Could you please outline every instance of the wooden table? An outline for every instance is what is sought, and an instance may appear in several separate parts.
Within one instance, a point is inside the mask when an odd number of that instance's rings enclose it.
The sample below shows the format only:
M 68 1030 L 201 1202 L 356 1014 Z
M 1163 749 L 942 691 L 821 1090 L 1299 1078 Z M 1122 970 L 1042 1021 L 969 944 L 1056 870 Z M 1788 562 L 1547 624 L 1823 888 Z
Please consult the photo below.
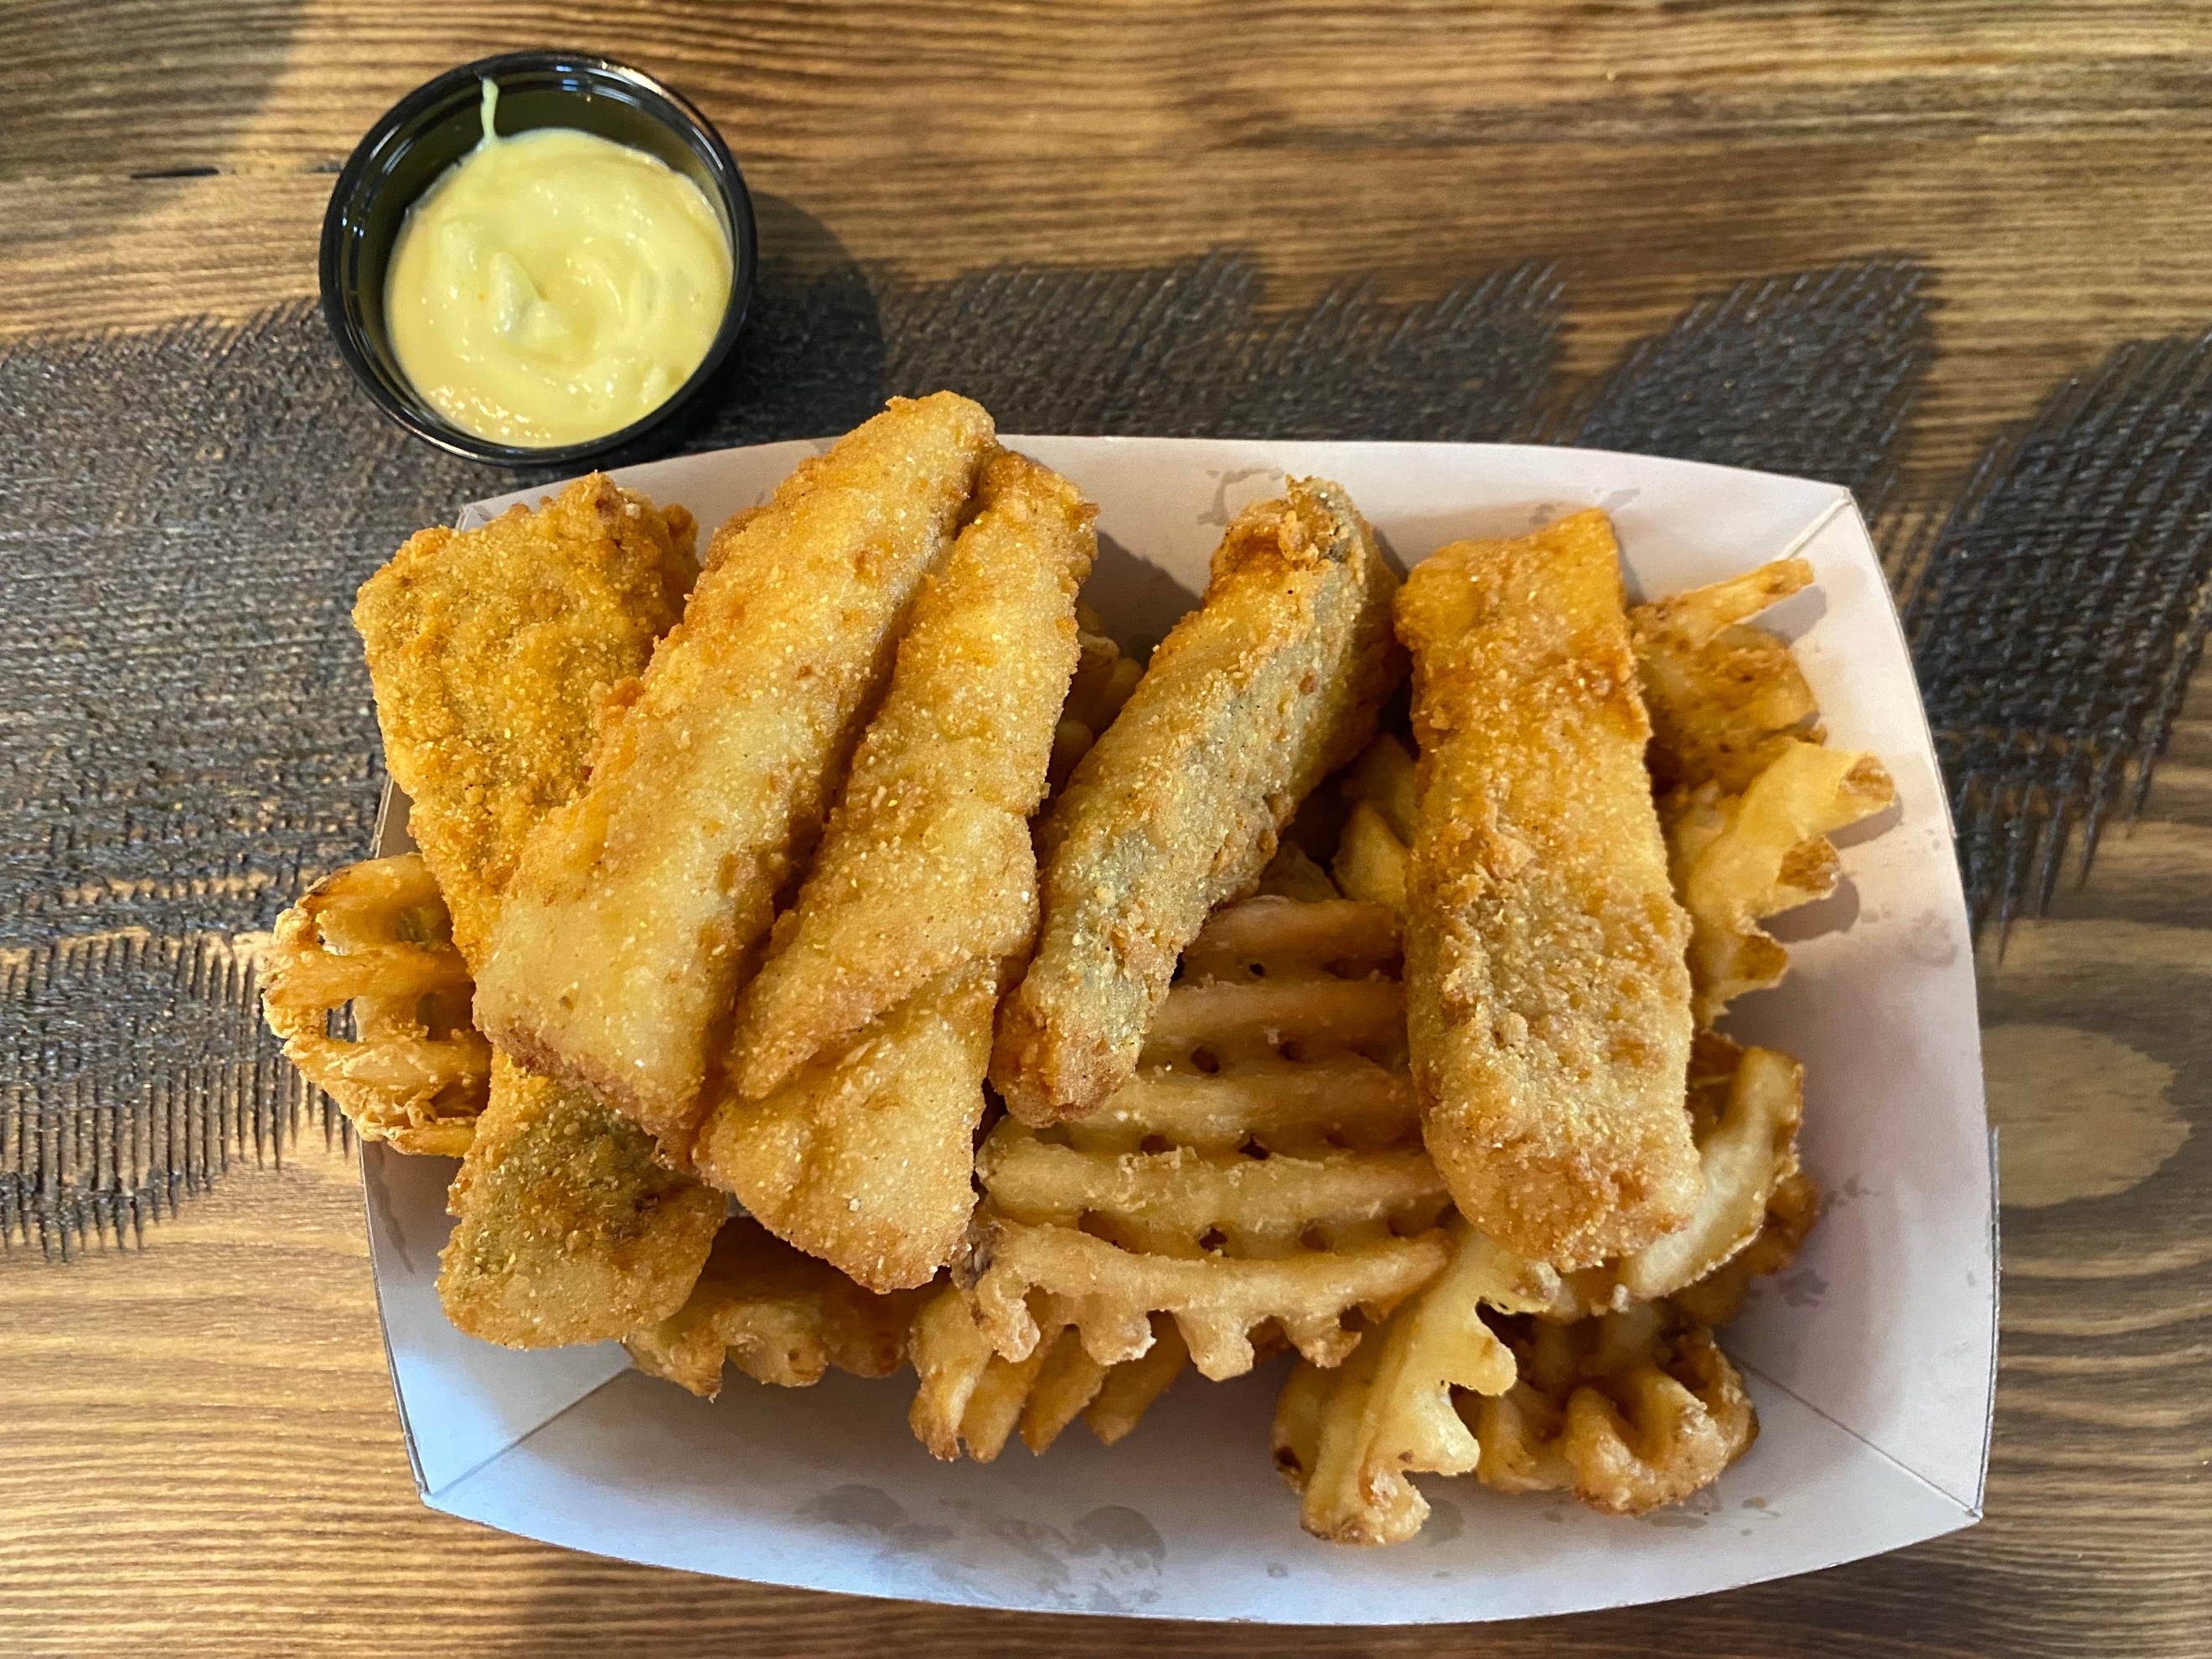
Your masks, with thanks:
M 1692 299 L 1741 278 L 1893 249 L 1936 270 L 1937 361 L 1915 418 L 1906 497 L 1942 500 L 1984 441 L 2115 343 L 2212 324 L 2212 16 L 2170 6 L 1793 5 L 1374 8 L 1341 3 L 509 6 L 256 0 L 16 3 L 0 60 L 0 336 L 246 313 L 313 291 L 314 240 L 331 172 L 386 104 L 449 64 L 520 45 L 586 46 L 662 74 L 714 115 L 762 192 L 768 234 L 810 215 L 856 256 L 926 276 L 1018 261 L 1126 264 L 1247 246 L 1285 303 L 1366 270 L 1406 297 L 1528 255 L 1558 258 L 1569 289 L 1568 370 L 1595 373 Z M 1983 963 L 1993 1114 L 2003 1128 L 2005 1318 L 1988 1519 L 1953 1539 L 1814 1577 L 1670 1607 L 1510 1627 L 1328 1634 L 985 1615 L 759 1589 L 587 1559 L 428 1513 L 411 1490 L 379 1346 L 354 1161 L 317 1143 L 228 1178 L 133 1249 L 51 1266 L 19 1247 L 0 1260 L 0 1650 L 11 1654 L 615 1654 L 1425 1653 L 2203 1655 L 2212 1644 L 2212 1158 L 2199 1128 L 2212 1106 L 2212 675 L 2200 675 L 2140 823 L 2109 834 L 2088 880 Z

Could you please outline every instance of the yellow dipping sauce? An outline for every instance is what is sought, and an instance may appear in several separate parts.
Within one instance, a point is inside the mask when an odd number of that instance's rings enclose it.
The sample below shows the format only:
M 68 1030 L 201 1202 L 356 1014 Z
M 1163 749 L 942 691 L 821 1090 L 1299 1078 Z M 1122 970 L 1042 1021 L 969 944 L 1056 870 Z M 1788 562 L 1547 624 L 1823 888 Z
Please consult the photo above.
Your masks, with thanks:
M 605 436 L 642 418 L 680 388 L 704 358 L 722 322 L 733 278 L 729 239 L 714 207 L 696 184 L 650 155 L 572 128 L 542 128 L 498 137 L 493 125 L 497 87 L 484 82 L 483 139 L 410 207 L 388 266 L 385 315 L 398 363 L 422 397 L 462 430 L 518 447 L 551 447 Z

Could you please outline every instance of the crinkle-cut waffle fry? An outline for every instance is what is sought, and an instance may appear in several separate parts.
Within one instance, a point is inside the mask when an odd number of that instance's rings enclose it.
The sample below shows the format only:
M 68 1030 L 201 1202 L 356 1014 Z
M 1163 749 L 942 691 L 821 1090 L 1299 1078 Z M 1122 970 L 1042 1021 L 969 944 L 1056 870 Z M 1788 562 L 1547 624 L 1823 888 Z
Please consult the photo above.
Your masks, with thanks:
M 1660 1302 L 1572 1324 L 1532 1323 L 1510 1340 L 1520 1376 L 1511 1389 L 1498 1397 L 1463 1396 L 1457 1403 L 1463 1417 L 1470 1417 L 1481 1449 L 1477 1474 L 1485 1484 L 1505 1492 L 1566 1490 L 1601 1513 L 1633 1516 L 1680 1500 L 1715 1480 L 1757 1437 L 1757 1417 L 1738 1374 L 1712 1340 L 1711 1331 Z
M 909 1330 L 929 1290 L 879 1295 L 866 1290 L 832 1267 L 785 1244 L 749 1218 L 739 1216 L 726 1221 L 690 1297 L 673 1315 L 628 1333 L 623 1340 L 635 1367 L 711 1400 L 720 1390 L 726 1361 L 763 1383 L 785 1387 L 811 1387 L 832 1366 L 868 1378 L 889 1376 L 903 1363 Z
M 1452 1265 L 1404 1304 L 1334 1372 L 1299 1361 L 1279 1401 L 1274 1437 L 1277 1467 L 1304 1498 L 1301 1520 L 1309 1534 L 1339 1543 L 1374 1545 L 1401 1541 L 1420 1530 L 1430 1505 L 1408 1477 L 1416 1471 L 1459 1475 L 1476 1468 L 1480 1447 L 1452 1405 L 1454 1387 L 1491 1396 L 1504 1393 L 1516 1381 L 1514 1358 L 1481 1316 L 1486 1304 L 1527 1313 L 1548 1305 L 1550 1286 L 1526 1274 L 1526 1264 L 1455 1221 Z
M 1807 560 L 1788 557 L 1722 581 L 1633 608 L 1628 613 L 1632 641 L 1653 733 L 1646 761 L 1661 791 L 1713 781 L 1728 793 L 1741 792 L 1795 738 L 1821 741 L 1814 700 L 1787 642 L 1768 630 L 1747 625 L 1748 619 L 1811 583 L 1814 574 Z
M 1400 957 L 1396 921 L 1377 907 L 1339 899 L 1307 902 L 1263 896 L 1219 910 L 1194 937 L 1143 1051 L 1143 1066 L 1093 1117 L 1035 1132 L 1009 1119 L 992 1132 L 978 1163 L 987 1196 L 965 1269 L 980 1326 L 1009 1361 L 1027 1360 L 1046 1339 L 1034 1309 L 1049 1304 L 1100 1365 L 1137 1358 L 1153 1340 L 1154 1314 L 1172 1314 L 1200 1370 L 1212 1378 L 1240 1374 L 1254 1363 L 1253 1330 L 1271 1322 L 1310 1358 L 1333 1366 L 1359 1340 L 1343 1319 L 1355 1307 L 1379 1318 L 1442 1267 L 1449 1250 L 1434 1224 L 1447 1203 L 1441 1180 L 1420 1147 L 1409 1084 L 1371 1056 L 1402 1057 L 1402 1000 L 1389 970 Z
M 1341 1364 L 1360 1339 L 1343 1321 L 1355 1309 L 1378 1319 L 1444 1267 L 1450 1254 L 1443 1233 L 1435 1228 L 1413 1237 L 1383 1237 L 1279 1258 L 1253 1260 L 1204 1255 L 1191 1259 L 1133 1253 L 1073 1228 L 1026 1225 L 994 1217 L 980 1223 L 967 1269 L 979 1323 L 995 1349 L 1011 1358 L 1026 1358 L 1037 1350 L 1042 1332 L 1027 1304 L 1032 1291 L 1043 1291 L 1062 1305 L 1091 1356 L 1103 1364 L 1139 1358 L 1152 1345 L 1152 1313 L 1173 1314 L 1200 1373 L 1215 1381 L 1243 1374 L 1256 1362 L 1252 1332 L 1272 1320 L 1304 1356 L 1324 1366 Z
M 1686 1226 L 1620 1261 L 1616 1270 L 1617 1281 L 1632 1298 L 1644 1302 L 1665 1297 L 1705 1278 L 1747 1248 L 1761 1231 L 1771 1198 L 1779 1185 L 1799 1171 L 1796 1138 L 1802 1111 L 1802 1068 L 1792 1057 L 1774 1050 L 1757 1047 L 1741 1049 L 1717 1122 L 1698 1142 L 1705 1183 L 1698 1208 Z
M 489 1048 L 469 1022 L 472 986 L 465 963 L 453 943 L 448 910 L 420 854 L 355 864 L 319 881 L 280 916 L 259 971 L 264 1018 L 292 1064 L 337 1103 L 364 1140 L 383 1140 L 400 1152 L 456 1156 L 466 1152 L 489 1089 Z M 356 1036 L 350 1040 L 330 1035 L 330 1015 L 349 1006 Z
M 1049 790 L 1055 793 L 1124 704 L 1143 673 L 1142 664 L 1122 654 L 1099 617 L 1088 605 L 1077 605 L 1079 659 L 1054 736 L 1048 776 Z
M 1409 1077 L 1357 1054 L 1343 1054 L 1295 1062 L 1273 1056 L 1223 1064 L 1217 1072 L 1183 1071 L 1141 1073 L 1124 1085 L 1097 1115 L 1053 1131 L 1055 1139 L 1084 1151 L 1121 1152 L 1181 1146 L 1205 1153 L 1229 1152 L 1249 1146 L 1273 1154 L 1318 1155 L 1333 1147 L 1370 1152 L 1418 1139 L 1418 1105 Z
M 1213 1250 L 1250 1258 L 1277 1258 L 1348 1237 L 1366 1224 L 1407 1219 L 1423 1225 L 1442 1212 L 1448 1201 L 1440 1176 L 1419 1146 L 1364 1153 L 1338 1152 L 1320 1157 L 1206 1155 L 1185 1148 L 1115 1155 L 1091 1153 L 1041 1140 L 1024 1127 L 1006 1119 L 987 1139 L 977 1170 L 998 1213 L 1028 1224 L 1078 1225 L 1128 1249 L 1163 1255 L 1195 1257 Z
M 988 1346 L 958 1290 L 934 1293 L 915 1322 L 910 1343 L 912 1358 L 921 1382 L 909 1416 L 915 1434 L 939 1460 L 957 1460 L 964 1447 L 975 1462 L 992 1462 L 1017 1425 L 1032 1453 L 1043 1453 L 1076 1416 L 1082 1415 L 1101 1443 L 1111 1445 L 1127 1435 L 1188 1363 L 1188 1352 L 1171 1318 L 1154 1316 L 1154 1344 L 1139 1358 L 1109 1366 L 1091 1359 L 1072 1329 L 1060 1323 L 1024 1361 L 1008 1361 Z
M 1662 807 L 1674 883 L 1693 922 L 1689 952 L 1695 1016 L 1700 1027 L 1711 1027 L 1736 995 L 1778 984 L 1787 970 L 1787 952 L 1758 925 L 1761 919 L 1826 896 L 1839 880 L 1840 865 L 1827 834 L 1886 808 L 1894 797 L 1893 782 L 1875 756 L 1833 750 L 1791 738 L 1740 797 L 1723 796 L 1713 783 L 1669 799 Z
M 1769 1198 L 1764 1224 L 1751 1243 L 1714 1271 L 1669 1297 L 1670 1304 L 1689 1317 L 1713 1328 L 1723 1326 L 1741 1311 L 1753 1279 L 1779 1273 L 1790 1265 L 1820 1213 L 1819 1188 L 1801 1169 L 1778 1182 Z
M 1353 802 L 1330 866 L 1337 884 L 1347 896 L 1382 906 L 1402 922 L 1406 912 L 1407 870 L 1418 803 L 1413 758 L 1395 735 L 1380 732 L 1347 771 L 1340 789 Z

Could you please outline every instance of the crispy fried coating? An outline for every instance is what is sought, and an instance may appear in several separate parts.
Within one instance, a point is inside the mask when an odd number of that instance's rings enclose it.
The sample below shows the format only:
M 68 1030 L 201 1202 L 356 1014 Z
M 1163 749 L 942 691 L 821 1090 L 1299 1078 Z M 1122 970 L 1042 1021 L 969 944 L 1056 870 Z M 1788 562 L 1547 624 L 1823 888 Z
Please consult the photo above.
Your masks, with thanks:
M 983 469 L 975 515 L 916 603 L 884 702 L 857 749 L 848 781 L 796 905 L 777 926 L 770 957 L 740 1002 L 728 1087 L 719 1091 L 694 1152 L 702 1175 L 734 1194 L 772 1231 L 878 1291 L 923 1283 L 953 1255 L 975 1201 L 969 1169 L 998 993 L 1036 931 L 1037 875 L 1027 818 L 1043 795 L 1055 721 L 1077 661 L 1074 596 L 1095 556 L 1094 510 L 1065 480 L 1020 456 L 1000 454 Z
M 1096 556 L 1095 508 L 1066 481 L 1024 457 L 1004 453 L 984 468 L 976 492 L 979 510 L 918 599 L 883 703 L 857 748 L 847 784 L 793 909 L 778 921 L 769 957 L 741 1000 L 731 1069 L 743 1095 L 763 1096 L 824 1046 L 843 1040 L 930 982 L 971 963 L 1025 954 L 1036 927 L 1036 866 L 1028 821 L 1043 795 L 1054 729 L 1078 659 L 1074 598 Z
M 1000 963 L 978 963 L 919 993 L 869 1026 L 856 1042 L 815 1059 L 763 1099 L 719 1104 L 701 1130 L 695 1164 L 703 1179 L 738 1194 L 752 1213 L 780 1237 L 829 1261 L 871 1290 L 884 1291 L 924 1283 L 958 1249 L 975 1201 L 971 1176 L 973 1133 L 984 1106 L 981 1083 L 1002 978 Z
M 1414 653 L 1414 724 L 1420 747 L 1419 817 L 1409 872 L 1407 972 L 1409 1032 L 1428 1145 L 1467 1219 L 1520 1254 L 1565 1268 L 1637 1250 L 1688 1219 L 1699 1197 L 1698 1159 L 1684 1103 L 1691 1030 L 1687 917 L 1675 901 L 1643 753 L 1649 730 L 1630 650 L 1615 540 L 1604 514 L 1591 509 L 1519 540 L 1455 543 L 1417 567 L 1397 605 L 1398 630 Z
M 1374 731 L 1378 707 L 1403 672 L 1388 621 L 1396 581 L 1348 495 L 1325 480 L 1291 480 L 1286 495 L 1240 513 L 1214 556 L 1205 600 L 1160 644 L 1128 702 L 1079 765 L 1042 831 L 1043 921 L 1036 953 L 1020 987 L 1002 1008 L 991 1079 L 1018 1117 L 1041 1125 L 1094 1111 L 1130 1076 L 1182 952 L 1216 904 L 1251 891 L 1276 850 L 1278 836 L 1312 787 L 1358 751 Z
M 682 507 L 662 507 L 592 473 L 531 511 L 520 506 L 477 530 L 424 529 L 361 588 L 353 617 L 365 645 L 390 773 L 411 799 L 409 826 L 453 913 L 454 941 L 472 970 L 481 971 L 496 908 L 527 836 L 541 817 L 580 787 L 601 708 L 611 690 L 644 671 L 657 639 L 675 623 L 696 574 L 694 520 Z
M 903 1363 L 908 1334 L 924 1294 L 909 1291 L 884 1297 L 867 1292 L 828 1265 L 791 1249 L 750 1218 L 740 1216 L 725 1222 L 691 1295 L 674 1314 L 627 1334 L 623 1341 L 635 1367 L 711 1400 L 720 1393 L 726 1362 L 762 1383 L 784 1387 L 811 1387 L 832 1366 L 866 1378 L 889 1376 Z
M 666 637 L 627 706 L 609 717 L 582 793 L 541 822 L 526 843 L 478 981 L 477 1018 L 495 1042 L 540 1071 L 591 1085 L 684 1161 L 697 1125 L 711 1038 L 757 957 L 779 894 L 814 837 L 866 707 L 888 677 L 896 638 L 924 575 L 944 556 L 994 437 L 989 415 L 969 400 L 944 392 L 917 401 L 901 399 L 794 471 L 764 509 L 747 511 L 719 532 L 681 623 Z
M 676 1313 L 697 1279 L 726 1207 L 724 1196 L 659 1164 L 651 1137 L 599 1103 L 588 1090 L 534 1075 L 495 1053 L 489 1103 L 448 1200 L 459 1222 L 442 1255 L 438 1291 L 454 1326 L 483 1340 L 523 1349 L 603 1340 Z

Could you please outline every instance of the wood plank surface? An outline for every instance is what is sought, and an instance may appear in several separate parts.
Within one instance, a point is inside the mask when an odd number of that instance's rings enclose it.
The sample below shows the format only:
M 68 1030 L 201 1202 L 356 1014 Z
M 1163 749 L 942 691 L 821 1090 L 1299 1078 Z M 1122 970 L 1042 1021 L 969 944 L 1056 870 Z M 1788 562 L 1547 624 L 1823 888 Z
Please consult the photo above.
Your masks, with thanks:
M 1368 271 L 1407 298 L 1523 257 L 1556 258 L 1568 289 L 1567 369 L 1595 374 L 1691 301 L 1745 277 L 1899 250 L 1933 268 L 1937 356 L 1912 429 L 1908 501 L 1940 501 L 1991 435 L 2118 342 L 2212 326 L 2212 10 L 2154 4 L 1357 5 L 1340 0 L 1241 4 L 394 4 L 20 1 L 0 12 L 0 337 L 247 313 L 312 292 L 313 246 L 331 172 L 388 102 L 450 64 L 510 46 L 562 43 L 599 51 L 659 73 L 708 109 L 775 211 L 810 216 L 854 258 L 925 277 L 1020 262 L 1115 265 L 1249 247 L 1285 304 Z M 2212 1652 L 2212 678 L 2200 673 L 2140 823 L 2109 831 L 2088 881 L 1984 951 L 1984 1021 L 2006 1185 L 2002 1363 L 1986 1522 L 1971 1532 L 1870 1563 L 1692 1603 L 1525 1626 L 1396 1632 L 1268 1632 L 982 1614 L 763 1589 L 608 1563 L 524 1543 L 423 1510 L 409 1480 L 377 1334 L 354 1160 L 317 1142 L 227 1179 L 129 1249 L 52 1267 L 20 1246 L 0 1259 L 0 1654 L 895 1654 L 2203 1655 Z

